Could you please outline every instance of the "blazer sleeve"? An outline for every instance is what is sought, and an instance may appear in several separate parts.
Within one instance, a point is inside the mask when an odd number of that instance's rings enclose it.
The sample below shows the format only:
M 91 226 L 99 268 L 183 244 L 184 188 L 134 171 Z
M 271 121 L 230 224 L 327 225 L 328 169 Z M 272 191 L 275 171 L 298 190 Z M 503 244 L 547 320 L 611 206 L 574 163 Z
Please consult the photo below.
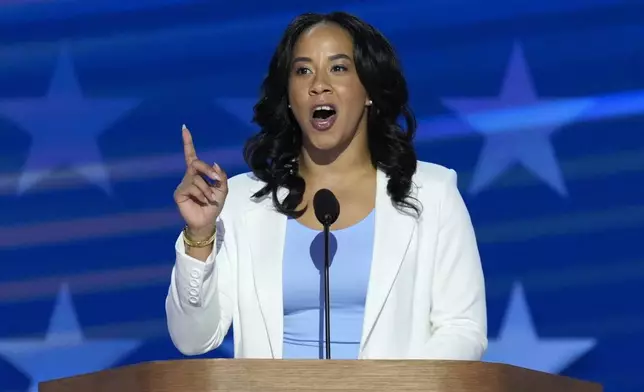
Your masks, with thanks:
M 193 258 L 186 254 L 182 232 L 175 244 L 176 259 L 171 275 L 171 281 L 165 304 L 167 323 L 171 339 L 176 348 L 185 355 L 199 355 L 210 351 L 220 346 L 227 334 L 232 323 L 234 304 L 234 293 L 230 254 L 234 239 L 232 235 L 225 232 L 224 220 L 217 221 L 217 238 L 212 252 L 205 262 Z
M 480 361 L 487 347 L 487 316 L 484 279 L 479 252 L 471 219 L 457 185 L 456 171 L 450 170 L 445 186 L 439 214 L 439 229 L 432 286 L 431 321 L 432 334 L 425 347 L 424 355 L 429 359 L 464 360 Z

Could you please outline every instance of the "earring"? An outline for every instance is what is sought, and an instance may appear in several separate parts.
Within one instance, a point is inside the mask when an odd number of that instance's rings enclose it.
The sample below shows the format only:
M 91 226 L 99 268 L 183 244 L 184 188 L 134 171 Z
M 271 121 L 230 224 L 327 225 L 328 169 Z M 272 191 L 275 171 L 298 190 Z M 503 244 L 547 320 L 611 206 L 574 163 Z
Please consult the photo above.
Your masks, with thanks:
M 370 100 L 367 102 L 367 106 L 371 106 L 373 104 L 372 100 Z

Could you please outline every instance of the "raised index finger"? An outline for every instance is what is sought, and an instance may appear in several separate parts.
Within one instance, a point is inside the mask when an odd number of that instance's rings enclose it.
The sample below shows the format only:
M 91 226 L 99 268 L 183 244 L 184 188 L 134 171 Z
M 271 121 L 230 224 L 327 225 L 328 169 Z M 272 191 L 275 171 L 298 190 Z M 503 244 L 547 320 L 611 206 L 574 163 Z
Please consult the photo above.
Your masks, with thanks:
M 192 137 L 190 132 L 184 124 L 182 127 L 182 134 L 184 149 L 184 154 L 187 166 L 190 166 L 193 161 L 197 159 L 197 156 Z

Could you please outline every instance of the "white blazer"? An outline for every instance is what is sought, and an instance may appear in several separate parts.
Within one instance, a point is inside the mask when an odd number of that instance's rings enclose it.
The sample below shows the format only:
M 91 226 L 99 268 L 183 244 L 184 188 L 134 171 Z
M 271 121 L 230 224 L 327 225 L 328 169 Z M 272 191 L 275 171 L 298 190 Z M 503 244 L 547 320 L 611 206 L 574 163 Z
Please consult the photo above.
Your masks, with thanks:
M 467 209 L 457 188 L 455 171 L 434 164 L 419 161 L 414 179 L 413 195 L 423 204 L 421 218 L 401 213 L 393 206 L 386 191 L 387 176 L 378 170 L 375 215 L 375 238 L 359 355 L 359 359 L 431 359 L 480 360 L 487 346 L 487 327 L 484 279 L 474 231 Z M 229 194 L 217 224 L 218 234 L 215 249 L 205 263 L 186 255 L 182 235 L 175 241 L 176 260 L 166 301 L 167 322 L 171 339 L 179 351 L 186 355 L 203 354 L 218 347 L 233 324 L 235 358 L 282 358 L 283 320 L 282 275 L 282 257 L 287 217 L 275 211 L 270 195 L 257 203 L 249 197 L 264 184 L 249 172 L 229 178 Z

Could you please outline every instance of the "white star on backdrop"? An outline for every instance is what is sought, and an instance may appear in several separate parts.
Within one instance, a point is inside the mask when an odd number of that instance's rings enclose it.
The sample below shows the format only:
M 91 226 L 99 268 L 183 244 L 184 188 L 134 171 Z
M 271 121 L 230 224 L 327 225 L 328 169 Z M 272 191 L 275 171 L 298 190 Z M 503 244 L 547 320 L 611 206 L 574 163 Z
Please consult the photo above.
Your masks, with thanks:
M 63 47 L 59 56 L 56 68 L 46 96 L 41 98 L 12 99 L 0 102 L 0 113 L 14 121 L 31 135 L 32 143 L 28 157 L 18 184 L 18 193 L 22 194 L 48 175 L 58 169 L 70 169 L 81 175 L 110 195 L 111 187 L 96 139 L 103 131 L 125 113 L 139 104 L 140 99 L 95 99 L 85 98 L 75 74 L 71 56 L 67 48 Z
M 518 283 L 514 285 L 509 304 L 498 337 L 494 339 L 489 339 L 489 344 L 483 360 L 487 362 L 499 362 L 553 374 L 557 374 L 563 371 L 572 364 L 595 347 L 597 340 L 590 338 L 542 338 L 538 336 L 529 309 L 522 286 Z
M 141 341 L 132 339 L 85 339 L 75 313 L 68 287 L 64 285 L 59 292 L 57 300 L 47 333 L 44 339 L 10 339 L 0 341 L 0 355 L 31 379 L 30 392 L 37 392 L 39 382 L 94 372 L 106 369 L 112 366 L 141 345 Z
M 521 164 L 562 196 L 567 196 L 567 190 L 550 138 L 554 132 L 576 120 L 595 102 L 591 99 L 553 99 L 545 100 L 539 99 L 535 91 L 520 45 L 515 45 L 505 77 L 498 97 L 479 98 L 443 98 L 444 104 L 455 112 L 475 130 L 485 135 L 485 143 L 478 162 L 470 189 L 474 193 L 478 193 L 489 185 L 515 163 Z

